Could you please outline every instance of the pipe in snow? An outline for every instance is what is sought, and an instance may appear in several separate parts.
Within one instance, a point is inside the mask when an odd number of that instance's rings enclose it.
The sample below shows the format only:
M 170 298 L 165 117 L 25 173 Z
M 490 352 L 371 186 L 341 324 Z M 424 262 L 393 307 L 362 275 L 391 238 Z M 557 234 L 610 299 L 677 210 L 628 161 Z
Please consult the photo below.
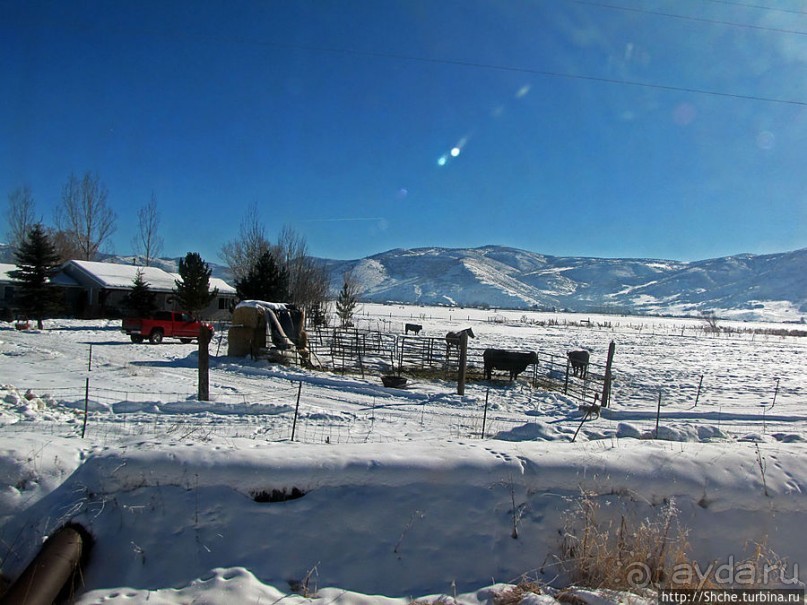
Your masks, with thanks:
M 92 542 L 90 534 L 79 524 L 68 524 L 53 534 L 46 540 L 38 554 L 0 600 L 0 605 L 51 605 L 64 589 L 72 590 L 76 573 L 86 560 Z

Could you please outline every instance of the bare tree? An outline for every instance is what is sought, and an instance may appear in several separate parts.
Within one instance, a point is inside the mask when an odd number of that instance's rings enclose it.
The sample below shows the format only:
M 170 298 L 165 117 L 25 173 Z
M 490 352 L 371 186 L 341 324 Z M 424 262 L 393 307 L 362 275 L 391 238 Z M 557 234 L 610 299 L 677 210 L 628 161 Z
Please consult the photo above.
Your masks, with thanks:
M 265 229 L 259 217 L 257 205 L 253 203 L 248 208 L 241 222 L 239 237 L 224 244 L 219 255 L 228 265 L 232 273 L 234 281 L 241 281 L 245 279 L 250 270 L 264 253 L 271 250 L 271 245 L 265 234 Z
M 721 328 L 718 324 L 718 319 L 714 310 L 705 310 L 701 312 L 701 317 L 705 325 L 704 328 L 704 332 L 712 334 L 717 334 L 721 332 Z
M 153 259 L 157 258 L 162 250 L 163 242 L 163 238 L 159 236 L 158 232 L 160 221 L 160 216 L 157 207 L 156 195 L 152 192 L 150 202 L 138 210 L 138 231 L 132 242 L 135 255 L 142 257 L 144 266 L 148 267 Z
M 253 203 L 248 207 L 240 226 L 239 237 L 226 243 L 221 249 L 220 256 L 228 265 L 232 273 L 235 283 L 244 283 L 257 266 L 261 258 L 268 253 L 272 255 L 280 267 L 288 276 L 289 301 L 272 301 L 274 302 L 292 302 L 302 309 L 310 310 L 326 301 L 330 292 L 330 277 L 323 265 L 309 255 L 306 240 L 289 227 L 284 227 L 278 237 L 278 243 L 274 245 L 267 239 L 264 226 L 260 219 L 257 205 Z
M 42 223 L 35 218 L 35 209 L 33 196 L 29 185 L 24 185 L 13 190 L 8 196 L 8 213 L 7 217 L 8 223 L 7 234 L 8 242 L 14 249 L 19 250 L 22 243 L 26 241 L 29 233 L 35 224 Z
M 330 288 L 330 277 L 322 264 L 308 254 L 308 248 L 305 238 L 297 233 L 290 227 L 285 225 L 278 237 L 277 250 L 277 255 L 289 273 L 289 289 L 291 297 L 291 301 L 299 307 L 309 311 L 318 305 L 323 304 L 328 299 Z
M 88 172 L 80 179 L 71 174 L 62 191 L 62 206 L 57 210 L 56 221 L 58 230 L 62 232 L 72 241 L 74 248 L 78 250 L 80 258 L 84 260 L 95 260 L 102 246 L 116 230 L 115 214 L 107 204 L 108 191 L 97 176 Z
M 71 234 L 59 229 L 48 228 L 47 231 L 49 237 L 50 237 L 61 263 L 64 263 L 70 260 L 81 258 L 82 255 L 77 242 Z

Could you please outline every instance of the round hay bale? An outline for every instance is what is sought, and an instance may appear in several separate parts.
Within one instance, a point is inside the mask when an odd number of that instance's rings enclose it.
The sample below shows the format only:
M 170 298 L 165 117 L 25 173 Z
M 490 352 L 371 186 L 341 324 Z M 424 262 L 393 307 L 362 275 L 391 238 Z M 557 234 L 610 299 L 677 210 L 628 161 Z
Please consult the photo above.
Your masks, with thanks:
M 254 329 L 262 327 L 265 329 L 266 324 L 265 313 L 262 308 L 249 306 L 238 307 L 233 311 L 232 320 L 233 326 L 242 326 Z
M 228 332 L 228 356 L 241 357 L 251 355 L 256 345 L 255 340 L 256 329 L 244 326 L 233 325 Z

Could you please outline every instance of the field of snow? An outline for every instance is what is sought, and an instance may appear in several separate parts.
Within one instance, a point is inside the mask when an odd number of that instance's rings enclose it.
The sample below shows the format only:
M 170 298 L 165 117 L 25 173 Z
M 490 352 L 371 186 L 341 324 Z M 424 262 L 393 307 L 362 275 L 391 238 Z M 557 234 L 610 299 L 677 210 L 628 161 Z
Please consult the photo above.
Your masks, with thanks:
M 603 364 L 610 341 L 616 343 L 612 405 L 597 418 L 583 421 L 577 402 L 559 392 L 531 387 L 527 371 L 516 381 L 470 382 L 461 396 L 451 380 L 411 378 L 406 389 L 385 389 L 378 376 L 311 370 L 227 357 L 226 329 L 211 342 L 210 402 L 197 401 L 197 345 L 133 345 L 112 321 L 50 320 L 43 331 L 18 331 L 0 323 L 0 568 L 6 578 L 15 579 L 38 549 L 44 537 L 71 520 L 83 524 L 96 540 L 77 603 L 266 603 L 304 598 L 289 594 L 304 585 L 317 602 L 379 605 L 419 598 L 491 603 L 504 586 L 526 576 L 560 587 L 569 580 L 558 560 L 562 529 L 584 491 L 611 512 L 639 519 L 654 517 L 664 503 L 674 502 L 698 561 L 739 559 L 760 542 L 787 559 L 789 577 L 804 581 L 797 564 L 807 559 L 807 546 L 799 530 L 807 512 L 807 378 L 800 365 L 807 347 L 807 338 L 773 333 L 799 326 L 720 322 L 721 333 L 707 333 L 703 321 L 691 320 L 365 305 L 356 319 L 358 328 L 401 333 L 405 322 L 420 322 L 425 336 L 443 336 L 447 330 L 473 327 L 472 356 L 488 346 L 535 351 L 561 359 L 573 346 L 590 348 L 593 364 Z M 623 597 L 579 591 L 584 602 L 615 601 Z M 293 493 L 303 497 L 270 503 L 261 495 Z

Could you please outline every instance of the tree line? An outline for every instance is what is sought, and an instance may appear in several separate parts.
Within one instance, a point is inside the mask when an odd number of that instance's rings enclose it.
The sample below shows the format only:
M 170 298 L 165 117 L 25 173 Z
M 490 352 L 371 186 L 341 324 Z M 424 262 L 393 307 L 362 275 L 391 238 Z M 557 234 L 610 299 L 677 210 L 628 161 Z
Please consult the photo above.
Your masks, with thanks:
M 108 190 L 97 175 L 87 172 L 80 178 L 71 174 L 62 190 L 61 202 L 54 214 L 54 226 L 45 227 L 41 218 L 37 218 L 31 187 L 21 186 L 8 195 L 8 240 L 15 251 L 16 269 L 11 278 L 20 281 L 21 294 L 18 302 L 39 320 L 56 305 L 53 293 L 45 294 L 47 279 L 67 260 L 96 260 L 116 229 L 116 215 L 108 204 Z M 304 310 L 315 324 L 326 324 L 329 310 L 330 278 L 324 266 L 309 255 L 306 239 L 288 227 L 284 227 L 273 244 L 267 236 L 256 203 L 248 207 L 241 223 L 238 236 L 221 247 L 220 255 L 232 273 L 238 300 L 260 300 L 291 303 Z M 209 288 L 210 268 L 197 252 L 190 252 L 178 263 L 181 280 L 177 281 L 176 298 L 185 310 L 198 314 L 217 295 Z M 139 209 L 136 235 L 132 241 L 136 264 L 149 267 L 161 252 L 164 241 L 159 232 L 160 216 L 156 196 L 152 193 L 150 200 Z M 341 325 L 348 326 L 358 303 L 359 289 L 352 275 L 346 274 L 335 306 Z M 127 299 L 131 307 L 141 312 L 153 308 L 154 297 L 139 271 Z

